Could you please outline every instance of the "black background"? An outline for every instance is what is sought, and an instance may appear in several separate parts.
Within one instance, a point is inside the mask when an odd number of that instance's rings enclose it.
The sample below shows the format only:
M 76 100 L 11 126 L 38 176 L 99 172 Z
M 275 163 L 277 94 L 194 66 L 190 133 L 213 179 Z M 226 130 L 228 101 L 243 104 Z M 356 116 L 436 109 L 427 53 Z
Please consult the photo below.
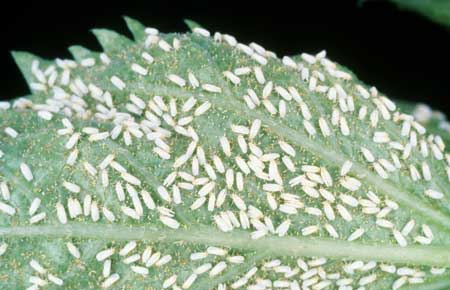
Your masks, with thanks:
M 0 55 L 1 80 L 0 98 L 6 99 L 27 94 L 28 90 L 8 51 L 13 50 L 26 50 L 48 58 L 71 57 L 66 48 L 76 43 L 98 51 L 100 48 L 93 35 L 88 32 L 92 27 L 109 28 L 130 36 L 121 17 L 125 15 L 138 19 L 146 25 L 159 28 L 163 32 L 186 31 L 183 19 L 189 18 L 198 22 L 210 30 L 229 33 L 237 37 L 240 42 L 247 43 L 254 41 L 275 52 L 280 56 L 297 54 L 303 52 L 315 53 L 325 48 L 330 58 L 350 68 L 366 83 L 377 86 L 379 90 L 391 97 L 427 103 L 449 114 L 450 110 L 450 84 L 449 80 L 450 60 L 450 31 L 414 13 L 403 11 L 386 1 L 366 1 L 362 6 L 353 1 L 298 1 L 298 6 L 273 0 L 269 5 L 261 1 L 253 4 L 243 1 L 235 3 L 228 1 L 197 1 L 193 2 L 149 1 L 88 2 L 78 1 L 62 1 L 51 3 L 36 1 L 28 3 L 20 1 L 11 2 L 9 8 L 3 9 L 0 25 L 2 41 Z

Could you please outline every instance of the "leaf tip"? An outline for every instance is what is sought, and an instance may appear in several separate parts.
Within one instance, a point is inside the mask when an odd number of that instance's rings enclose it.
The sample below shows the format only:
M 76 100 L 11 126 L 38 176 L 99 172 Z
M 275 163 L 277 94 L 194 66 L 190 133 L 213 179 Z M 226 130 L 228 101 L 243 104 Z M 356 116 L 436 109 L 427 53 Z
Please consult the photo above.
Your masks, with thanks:
M 193 30 L 195 28 L 205 28 L 202 26 L 198 23 L 192 20 L 188 19 L 184 19 L 185 24 L 189 27 L 190 30 Z
M 145 28 L 143 24 L 139 21 L 135 19 L 125 15 L 122 17 L 131 33 L 132 33 L 134 40 L 138 40 L 144 37 L 145 35 Z

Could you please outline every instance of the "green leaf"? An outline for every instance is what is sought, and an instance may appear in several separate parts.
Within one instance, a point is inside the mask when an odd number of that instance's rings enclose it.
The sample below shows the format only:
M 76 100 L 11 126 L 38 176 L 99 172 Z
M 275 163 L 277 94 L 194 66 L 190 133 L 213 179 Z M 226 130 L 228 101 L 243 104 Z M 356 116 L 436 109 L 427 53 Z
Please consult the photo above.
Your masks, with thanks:
M 43 289 L 164 289 L 325 289 L 389 289 L 404 283 L 402 289 L 447 289 L 450 281 L 445 269 L 450 267 L 449 158 L 439 137 L 426 134 L 418 123 L 399 111 L 387 97 L 359 81 L 349 70 L 328 60 L 323 53 L 279 59 L 255 43 L 249 47 L 234 44 L 231 36 L 215 34 L 213 41 L 196 23 L 188 22 L 196 33 L 147 35 L 141 24 L 126 17 L 136 41 L 107 30 L 93 30 L 105 51 L 97 54 L 79 46 L 69 48 L 76 62 L 58 60 L 56 65 L 23 53 L 13 53 L 32 90 L 32 97 L 15 101 L 14 108 L 1 110 L 0 119 L 0 285 L 2 289 L 22 289 L 40 283 Z M 371 151 L 376 162 L 366 161 L 361 146 Z M 64 82 L 63 71 L 70 71 L 70 82 Z M 411 230 L 403 229 L 413 219 Z M 226 149 L 224 135 L 229 142 L 230 150 Z
M 437 23 L 450 28 L 450 2 L 446 0 L 390 0 L 394 3 L 397 4 L 400 8 L 416 12 Z

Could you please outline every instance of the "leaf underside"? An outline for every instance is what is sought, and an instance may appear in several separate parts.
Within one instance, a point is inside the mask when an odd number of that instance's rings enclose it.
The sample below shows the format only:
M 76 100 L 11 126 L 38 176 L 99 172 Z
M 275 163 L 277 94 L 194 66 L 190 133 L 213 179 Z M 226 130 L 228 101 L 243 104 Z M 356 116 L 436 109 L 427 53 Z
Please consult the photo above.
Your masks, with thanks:
M 135 41 L 105 29 L 93 30 L 105 52 L 99 53 L 77 45 L 69 48 L 75 60 L 45 60 L 26 52 L 13 52 L 14 57 L 32 91 L 32 95 L 1 106 L 0 117 L 0 285 L 2 289 L 100 289 L 396 289 L 449 289 L 450 275 L 444 269 L 450 266 L 449 160 L 444 147 L 448 137 L 425 133 L 424 128 L 409 115 L 400 112 L 388 98 L 362 83 L 347 69 L 328 60 L 323 52 L 316 55 L 304 54 L 281 60 L 255 43 L 248 46 L 236 44 L 231 36 L 218 34 L 211 37 L 197 23 L 186 21 L 193 33 L 156 34 L 134 19 L 125 17 Z M 223 145 L 225 138 L 230 146 L 229 152 Z

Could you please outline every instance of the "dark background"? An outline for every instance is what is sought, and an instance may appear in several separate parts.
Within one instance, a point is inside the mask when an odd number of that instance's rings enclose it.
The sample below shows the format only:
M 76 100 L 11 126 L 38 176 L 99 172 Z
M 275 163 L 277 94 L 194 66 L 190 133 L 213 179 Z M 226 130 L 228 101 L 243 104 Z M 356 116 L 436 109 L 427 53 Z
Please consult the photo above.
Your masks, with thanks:
M 77 1 L 62 1 L 51 3 L 36 1 L 28 3 L 20 1 L 11 2 L 9 8 L 3 9 L 0 24 L 2 41 L 0 55 L 1 78 L 0 97 L 5 99 L 28 94 L 27 86 L 9 54 L 9 50 L 26 50 L 48 58 L 71 57 L 66 48 L 74 44 L 80 44 L 92 49 L 100 49 L 93 35 L 88 30 L 95 27 L 110 28 L 126 35 L 130 35 L 121 17 L 125 15 L 138 19 L 146 25 L 159 28 L 161 32 L 186 31 L 183 19 L 188 18 L 195 20 L 210 30 L 229 33 L 237 37 L 239 41 L 246 43 L 254 41 L 275 52 L 280 56 L 297 54 L 303 52 L 315 53 L 325 48 L 330 58 L 350 68 L 366 83 L 376 85 L 379 90 L 391 97 L 426 103 L 450 114 L 450 83 L 449 79 L 450 61 L 450 31 L 414 13 L 399 10 L 396 6 L 386 1 L 367 1 L 361 6 L 355 1 L 295 1 L 301 3 L 296 7 L 281 1 L 271 1 L 272 4 L 248 4 L 244 1 L 233 3 L 229 1 L 197 1 L 193 3 L 166 1 L 117 1 L 99 2 L 93 0 L 89 2 Z

